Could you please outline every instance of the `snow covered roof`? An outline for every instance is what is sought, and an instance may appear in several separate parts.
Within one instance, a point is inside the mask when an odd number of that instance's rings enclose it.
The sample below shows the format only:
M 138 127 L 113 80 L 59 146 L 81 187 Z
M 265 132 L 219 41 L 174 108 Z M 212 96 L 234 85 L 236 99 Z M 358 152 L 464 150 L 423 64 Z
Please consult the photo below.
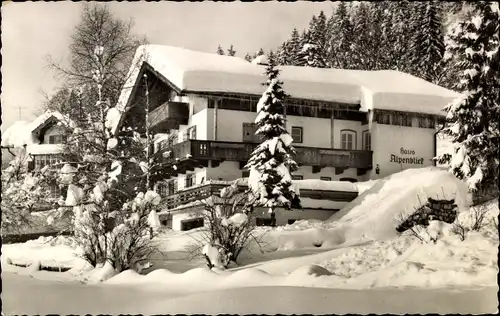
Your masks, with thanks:
M 67 118 L 57 111 L 47 111 L 30 122 L 22 121 L 18 121 L 6 129 L 5 133 L 3 133 L 1 145 L 6 146 L 21 147 L 24 145 L 29 145 L 38 144 L 39 142 L 37 138 L 34 134 L 41 128 L 51 120 L 56 120 L 64 126 L 74 126 L 74 122 Z
M 33 143 L 33 142 L 29 128 L 30 123 L 26 121 L 16 121 L 9 127 L 5 131 L 2 135 L 1 145 L 11 147 L 21 147 L 25 144 L 29 144 Z
M 26 147 L 26 152 L 33 155 L 42 155 L 55 154 L 62 153 L 64 148 L 62 144 L 31 144 Z
M 371 71 L 331 69 L 291 66 L 280 66 L 284 90 L 293 98 L 346 103 L 361 104 L 361 110 L 381 109 L 444 115 L 442 108 L 458 96 L 459 94 L 411 75 L 391 70 Z M 261 83 L 265 81 L 263 66 L 248 62 L 241 58 L 189 50 L 183 48 L 159 45 L 142 45 L 137 50 L 127 81 L 118 101 L 118 109 L 124 111 L 141 66 L 145 61 L 178 89 L 185 92 L 221 92 L 260 95 L 265 91 Z

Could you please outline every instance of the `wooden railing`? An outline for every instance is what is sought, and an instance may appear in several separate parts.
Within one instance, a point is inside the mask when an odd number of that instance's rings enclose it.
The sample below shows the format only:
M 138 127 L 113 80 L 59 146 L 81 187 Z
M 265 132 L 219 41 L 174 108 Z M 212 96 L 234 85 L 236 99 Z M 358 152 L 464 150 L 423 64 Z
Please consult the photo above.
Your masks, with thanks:
M 170 101 L 161 105 L 149 113 L 149 123 L 152 128 L 170 119 L 178 120 L 186 123 L 189 117 L 189 104 L 181 102 L 174 102 Z
M 171 153 L 168 159 L 178 159 L 182 160 L 190 158 L 200 160 L 222 160 L 246 162 L 258 144 L 252 143 L 244 143 L 215 141 L 189 140 L 184 142 L 173 145 L 170 149 Z M 295 146 L 296 152 L 295 161 L 300 164 L 310 166 L 349 168 L 372 168 L 372 152 L 359 150 L 347 150 L 307 147 L 301 147 Z
M 175 194 L 167 196 L 162 198 L 167 208 L 171 209 L 197 201 L 202 201 L 211 196 L 220 196 L 221 190 L 230 184 L 222 184 L 206 183 L 208 184 L 201 185 L 191 188 L 185 189 Z M 353 200 L 358 196 L 358 192 L 338 191 L 312 190 L 313 189 L 300 189 L 300 196 L 306 198 L 326 200 L 341 202 L 349 202 Z M 243 192 L 249 188 L 245 185 L 238 185 L 239 192 Z

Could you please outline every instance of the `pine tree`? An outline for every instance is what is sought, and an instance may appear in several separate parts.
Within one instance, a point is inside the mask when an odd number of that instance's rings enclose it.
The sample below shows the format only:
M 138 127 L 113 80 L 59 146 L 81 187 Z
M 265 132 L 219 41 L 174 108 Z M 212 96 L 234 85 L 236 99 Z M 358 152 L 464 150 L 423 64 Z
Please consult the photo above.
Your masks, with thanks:
M 228 50 L 228 56 L 235 56 L 236 52 L 234 49 L 233 45 L 231 44 L 229 49 Z
M 277 64 L 277 57 L 273 50 L 270 50 L 268 55 L 267 57 L 269 65 L 276 66 Z
M 413 44 L 412 51 L 413 58 L 412 65 L 414 69 L 413 74 L 431 82 L 436 82 L 441 71 L 440 67 L 445 49 L 444 45 L 443 24 L 439 4 L 434 1 L 417 4 L 417 13 L 419 11 Z
M 290 57 L 288 49 L 287 44 L 285 41 L 280 47 L 278 50 L 276 59 L 277 65 L 288 65 L 288 61 L 290 60 Z
M 315 25 L 311 31 L 314 42 L 317 45 L 320 52 L 325 60 L 327 57 L 327 18 L 324 12 L 325 11 L 320 11 Z
M 225 55 L 223 48 L 222 49 L 221 45 L 219 45 L 216 52 L 218 55 Z
M 380 50 L 381 48 L 380 59 L 381 69 L 396 69 L 396 62 L 393 56 L 397 40 L 394 29 L 395 29 L 393 16 L 394 6 L 394 2 L 383 1 L 380 5 L 376 4 L 373 8 L 381 13 L 377 13 L 382 17 L 381 28 L 381 41 Z
M 362 1 L 357 7 L 353 8 L 353 31 L 356 35 L 353 39 L 353 43 L 352 65 L 354 69 L 368 70 L 373 69 L 374 65 L 373 58 L 375 57 L 372 48 L 372 43 L 373 37 L 370 33 L 371 26 L 369 7 Z
M 385 13 L 388 7 L 387 1 L 382 1 L 375 3 L 369 3 L 370 20 L 371 20 L 370 30 L 369 34 L 370 38 L 370 49 L 372 63 L 369 70 L 378 70 L 385 69 L 384 60 L 384 50 L 388 50 L 386 48 L 383 33 Z
M 253 61 L 252 60 L 252 56 L 247 53 L 246 54 L 244 57 L 245 60 L 249 62 Z
M 298 55 L 302 48 L 301 43 L 301 37 L 297 29 L 295 27 L 292 32 L 291 36 L 286 45 L 287 47 L 287 54 L 289 59 L 287 61 L 287 65 L 294 65 L 296 60 L 297 60 Z
M 499 150 L 500 84 L 500 63 L 499 14 L 498 3 L 478 1 L 473 3 L 474 13 L 473 17 L 460 23 L 455 31 L 447 48 L 447 53 L 462 56 L 459 67 L 463 70 L 462 78 L 458 87 L 463 94 L 446 108 L 448 112 L 445 134 L 452 137 L 454 145 L 454 154 L 441 156 L 441 162 L 450 162 L 450 169 L 459 179 L 468 179 L 469 188 L 473 191 L 481 191 L 492 187 L 497 189 L 499 167 L 498 154 Z
M 331 17 L 329 24 L 330 31 L 329 48 L 329 59 L 331 67 L 348 69 L 352 68 L 351 58 L 352 54 L 352 47 L 354 35 L 352 28 L 352 24 L 350 20 L 350 16 L 347 5 L 343 2 L 339 2 L 336 10 Z
M 312 44 L 306 43 L 308 44 L 304 44 L 303 48 L 299 54 L 297 59 L 296 66 L 306 66 L 318 68 L 327 68 L 327 64 L 325 60 L 320 52 L 320 50 L 316 44 Z
M 393 59 L 394 69 L 404 72 L 414 74 L 414 70 L 415 68 L 413 62 L 415 59 L 415 53 L 412 47 L 414 35 L 418 30 L 418 25 L 421 14 L 419 9 L 422 4 L 418 2 L 410 2 L 406 0 L 391 3 L 390 9 L 392 10 L 392 22 L 394 41 L 392 44 L 393 50 L 391 58 Z
M 293 203 L 299 202 L 298 195 L 291 186 L 291 177 L 290 173 L 298 169 L 297 165 L 291 156 L 295 151 L 291 144 L 292 140 L 285 127 L 285 122 L 283 101 L 286 95 L 282 88 L 282 82 L 278 80 L 279 71 L 271 65 L 266 68 L 266 74 L 268 78 L 265 84 L 267 88 L 260 100 L 257 106 L 257 115 L 255 122 L 258 127 L 256 134 L 260 135 L 263 141 L 253 152 L 246 166 L 250 170 L 249 183 L 249 187 L 257 197 L 256 205 L 269 208 L 272 217 L 274 219 L 275 209 L 280 206 L 290 209 Z
M 297 65 L 303 65 L 304 61 L 307 64 L 311 65 L 312 60 L 321 61 L 320 63 L 316 62 L 316 65 L 312 67 L 319 67 L 323 68 L 326 67 L 327 53 L 326 46 L 327 48 L 326 37 L 326 16 L 322 10 L 318 16 L 319 17 L 313 16 L 310 22 L 309 29 L 302 34 L 300 44 L 301 42 L 301 49 L 298 54 Z M 303 59 L 308 55 L 315 55 L 310 57 L 308 61 Z M 305 46 L 309 52 L 303 51 Z

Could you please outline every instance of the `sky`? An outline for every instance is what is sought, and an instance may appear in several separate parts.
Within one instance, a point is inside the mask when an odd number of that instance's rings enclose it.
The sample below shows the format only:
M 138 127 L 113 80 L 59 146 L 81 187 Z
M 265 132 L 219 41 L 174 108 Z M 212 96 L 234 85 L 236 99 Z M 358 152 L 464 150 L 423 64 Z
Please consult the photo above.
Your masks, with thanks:
M 190 49 L 211 52 L 215 52 L 219 44 L 226 49 L 233 43 L 237 56 L 243 57 L 247 53 L 256 52 L 261 46 L 265 50 L 277 48 L 290 34 L 294 26 L 300 30 L 306 28 L 313 14 L 317 14 L 322 10 L 330 17 L 334 5 L 330 2 L 254 2 L 250 3 L 236 2 L 163 2 L 115 2 L 109 3 L 110 10 L 120 19 L 134 19 L 134 33 L 146 36 L 151 44 L 159 44 L 184 47 Z M 2 90 L 1 95 L 2 117 L 2 132 L 17 120 L 32 120 L 40 110 L 44 99 L 42 91 L 50 95 L 61 84 L 53 71 L 47 68 L 47 59 L 49 55 L 64 64 L 68 57 L 67 53 L 71 34 L 80 17 L 82 2 L 2 2 Z

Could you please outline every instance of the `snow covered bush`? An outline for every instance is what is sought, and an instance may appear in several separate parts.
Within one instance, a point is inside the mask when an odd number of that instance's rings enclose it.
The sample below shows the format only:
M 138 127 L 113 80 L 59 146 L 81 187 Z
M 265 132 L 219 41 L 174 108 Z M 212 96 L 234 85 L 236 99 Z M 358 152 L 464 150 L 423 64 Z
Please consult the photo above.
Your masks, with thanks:
M 265 84 L 267 88 L 257 105 L 257 115 L 255 122 L 258 127 L 256 134 L 262 136 L 263 141 L 252 153 L 246 167 L 250 172 L 248 184 L 255 197 L 254 204 L 269 208 L 270 214 L 274 216 L 275 208 L 280 206 L 290 209 L 293 204 L 300 205 L 299 194 L 292 189 L 291 173 L 299 168 L 291 156 L 296 152 L 291 144 L 293 140 L 285 127 L 285 122 L 283 101 L 286 95 L 281 86 L 282 82 L 278 79 L 279 71 L 271 65 L 266 68 L 267 80 Z
M 259 241 L 254 234 L 255 224 L 251 217 L 248 207 L 245 203 L 250 192 L 239 192 L 238 183 L 238 179 L 228 187 L 224 188 L 221 192 L 220 197 L 214 196 L 204 202 L 205 209 L 204 220 L 207 224 L 201 235 L 197 241 L 197 246 L 196 250 L 201 250 L 202 255 L 206 258 L 208 267 L 227 268 L 231 262 L 236 263 L 238 257 L 244 249 L 248 247 L 250 241 Z
M 159 251 L 152 239 L 160 225 L 156 210 L 160 202 L 160 196 L 155 192 L 147 190 L 146 194 L 139 193 L 133 201 L 124 205 L 123 210 L 128 216 L 123 219 L 123 222 L 114 227 L 112 230 L 105 235 L 108 243 L 108 251 L 106 259 L 110 262 L 117 272 L 137 267 L 139 263 L 149 258 L 152 253 Z
M 58 198 L 52 195 L 50 189 L 50 177 L 46 177 L 47 169 L 30 172 L 28 170 L 28 162 L 29 156 L 22 154 L 15 157 L 7 168 L 2 171 L 1 179 L 2 183 L 1 189 L 2 229 L 2 233 L 17 233 L 34 228 L 35 223 L 32 219 L 31 215 L 34 210 L 43 205 L 56 204 Z
M 145 194 L 141 192 L 128 202 L 121 204 L 121 207 L 117 207 L 115 192 L 117 190 L 115 181 L 108 182 L 103 179 L 91 189 L 86 192 L 74 185 L 70 185 L 67 201 L 69 205 L 73 205 L 75 213 L 74 222 L 75 239 L 84 259 L 94 266 L 100 263 L 108 262 L 119 272 L 126 269 L 135 268 L 139 262 L 146 259 L 157 249 L 152 240 L 159 226 L 159 222 L 156 212 L 160 203 L 160 196 L 155 192 L 148 190 Z

